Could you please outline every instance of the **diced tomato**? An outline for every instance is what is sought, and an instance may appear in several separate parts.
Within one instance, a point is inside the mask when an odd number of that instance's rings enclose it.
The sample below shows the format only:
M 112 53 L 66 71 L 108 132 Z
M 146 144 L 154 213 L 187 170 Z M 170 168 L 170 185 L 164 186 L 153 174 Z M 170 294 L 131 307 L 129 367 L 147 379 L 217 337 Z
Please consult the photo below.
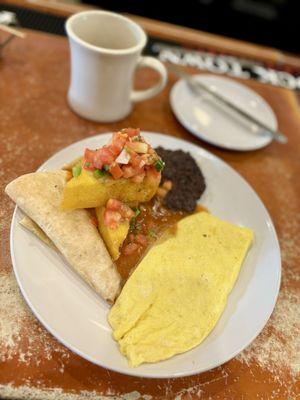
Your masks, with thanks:
M 113 211 L 117 211 L 121 210 L 122 204 L 124 204 L 120 201 L 116 199 L 109 199 L 106 205 L 106 209 Z
M 122 149 L 120 151 L 119 147 L 118 147 L 113 144 L 111 144 L 108 146 L 107 147 L 113 155 L 117 157 L 120 153 Z
M 146 246 L 148 243 L 147 237 L 146 236 L 141 234 L 137 234 L 135 238 L 135 242 L 138 244 L 143 245 L 141 246 Z
M 139 168 L 139 169 L 143 168 L 146 164 L 145 158 L 144 160 L 139 154 L 133 153 L 131 155 L 130 161 L 133 167 L 135 168 Z
M 94 167 L 101 170 L 103 166 L 103 163 L 101 158 L 98 152 L 97 153 L 96 155 L 95 153 L 94 161 L 93 163 Z
M 96 151 L 88 149 L 89 148 L 86 148 L 84 154 L 84 158 L 85 162 L 89 162 L 93 163 L 94 159 L 94 158 Z
M 113 229 L 117 228 L 122 219 L 122 217 L 120 213 L 116 211 L 107 210 L 107 208 L 104 213 L 104 222 L 107 227 Z
M 114 199 L 109 199 L 106 205 L 106 210 L 115 212 L 115 211 L 119 213 L 120 214 L 122 218 L 129 220 L 135 215 L 134 211 L 127 205 L 118 200 Z
M 137 153 L 133 152 L 130 155 L 130 161 L 131 165 L 135 168 L 139 168 L 141 163 L 142 159 Z
M 113 134 L 112 142 L 110 146 L 109 147 L 110 151 L 116 156 L 118 156 L 124 147 L 125 144 L 127 140 L 127 135 L 119 132 Z
M 139 174 L 132 177 L 131 180 L 135 183 L 142 183 L 145 177 L 145 172 L 143 172 Z
M 112 153 L 108 147 L 104 147 L 97 150 L 94 159 L 94 164 L 96 168 L 102 169 L 103 165 L 109 165 L 115 160 L 115 156 Z
M 118 145 L 119 145 L 120 148 L 123 148 L 128 138 L 128 135 L 125 133 L 119 132 L 117 132 L 113 134 L 113 144 Z
M 131 128 L 128 128 L 124 129 L 124 132 L 130 137 L 132 137 L 140 135 L 140 130 L 138 127 L 137 129 Z
M 120 210 L 120 212 L 123 218 L 130 220 L 133 216 L 134 218 L 135 213 L 130 207 L 123 203 L 122 204 Z
M 132 254 L 137 251 L 139 247 L 138 244 L 134 243 L 131 243 L 127 244 L 123 250 L 123 254 L 128 256 Z
M 91 162 L 87 162 L 85 159 L 83 162 L 83 168 L 86 170 L 92 171 L 95 170 L 94 164 Z
M 87 148 L 85 150 L 83 162 L 83 168 L 87 170 L 94 170 L 95 168 L 93 163 L 94 161 L 95 154 L 96 152 Z
M 148 166 L 147 172 L 147 176 L 148 174 L 149 178 L 153 179 L 155 181 L 159 181 L 161 178 L 161 172 L 158 172 L 155 167 L 151 166 L 149 168 Z
M 118 165 L 120 164 L 115 163 L 110 166 L 109 171 L 114 179 L 118 179 L 122 177 L 123 176 L 123 172 L 120 166 Z
M 134 168 L 132 166 L 128 165 L 124 165 L 122 168 L 123 172 L 123 177 L 125 178 L 129 178 L 133 177 L 136 173 Z

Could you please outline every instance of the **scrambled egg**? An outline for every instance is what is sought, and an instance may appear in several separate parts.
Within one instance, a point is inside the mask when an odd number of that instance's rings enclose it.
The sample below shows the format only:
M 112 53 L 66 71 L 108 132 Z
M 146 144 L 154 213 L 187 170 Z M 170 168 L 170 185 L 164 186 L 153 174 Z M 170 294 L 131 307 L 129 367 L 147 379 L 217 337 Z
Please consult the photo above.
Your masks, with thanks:
M 131 366 L 136 366 L 145 362 L 158 362 L 193 348 L 201 343 L 212 330 L 221 316 L 227 302 L 227 298 L 233 287 L 238 276 L 241 266 L 253 239 L 253 233 L 250 229 L 239 227 L 219 219 L 205 212 L 201 212 L 182 219 L 178 224 L 176 234 L 172 236 L 166 233 L 157 244 L 148 253 L 128 280 L 109 315 L 109 321 L 112 327 L 115 340 L 119 343 L 121 352 L 127 357 Z

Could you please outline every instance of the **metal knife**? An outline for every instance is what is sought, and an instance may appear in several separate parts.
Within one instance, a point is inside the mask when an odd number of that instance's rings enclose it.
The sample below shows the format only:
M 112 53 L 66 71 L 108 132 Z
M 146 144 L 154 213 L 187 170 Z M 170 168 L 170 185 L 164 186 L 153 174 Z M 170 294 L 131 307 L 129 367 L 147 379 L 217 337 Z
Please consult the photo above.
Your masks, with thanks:
M 284 134 L 269 127 L 242 109 L 220 94 L 213 91 L 207 86 L 201 82 L 197 80 L 191 75 L 185 72 L 179 67 L 173 64 L 168 64 L 168 69 L 173 73 L 179 77 L 184 79 L 191 91 L 197 95 L 201 94 L 204 92 L 210 94 L 214 98 L 234 111 L 238 114 L 265 131 L 269 133 L 275 141 L 282 143 L 287 143 L 288 139 Z

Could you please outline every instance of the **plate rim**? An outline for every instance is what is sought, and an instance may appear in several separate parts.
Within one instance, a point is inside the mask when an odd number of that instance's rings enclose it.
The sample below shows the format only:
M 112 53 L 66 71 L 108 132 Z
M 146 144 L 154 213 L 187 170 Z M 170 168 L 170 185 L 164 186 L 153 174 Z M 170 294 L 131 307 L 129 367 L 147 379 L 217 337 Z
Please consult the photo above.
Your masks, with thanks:
M 177 80 L 170 90 L 169 98 L 172 111 L 174 115 L 180 124 L 189 132 L 195 137 L 209 144 L 221 149 L 230 150 L 236 152 L 245 152 L 258 150 L 263 148 L 269 145 L 274 140 L 270 137 L 264 144 L 244 147 L 234 146 L 229 145 L 210 139 L 209 136 L 203 135 L 197 130 L 192 127 L 181 114 L 177 109 L 175 98 L 175 92 L 177 88 L 184 80 L 183 78 Z M 275 122 L 275 129 L 279 128 L 278 127 L 278 121 L 275 113 L 272 108 L 269 104 L 261 95 L 251 88 L 247 86 L 242 83 L 228 77 L 211 74 L 202 74 L 194 74 L 195 77 L 212 77 L 216 79 L 229 82 L 234 85 L 242 87 L 250 92 L 254 93 L 267 107 L 272 115 Z
M 83 352 L 71 344 L 67 343 L 60 335 L 45 322 L 43 317 L 36 311 L 35 307 L 29 299 L 26 292 L 21 283 L 14 252 L 14 242 L 13 238 L 14 232 L 14 228 L 17 223 L 16 219 L 19 207 L 15 206 L 11 222 L 10 231 L 10 252 L 14 273 L 20 290 L 25 300 L 31 311 L 41 324 L 53 335 L 55 339 L 77 355 L 94 364 L 101 367 L 124 375 L 150 379 L 163 379 L 193 376 L 210 370 L 224 364 L 235 357 L 249 346 L 261 332 L 267 323 L 272 314 L 277 301 L 280 290 L 282 270 L 282 262 L 279 242 L 273 221 L 266 207 L 256 192 L 243 176 L 227 163 L 217 156 L 196 144 L 192 143 L 180 138 L 158 132 L 142 131 L 143 134 L 156 135 L 166 137 L 170 137 L 182 144 L 186 143 L 192 146 L 199 152 L 209 158 L 215 160 L 230 169 L 232 173 L 238 175 L 239 177 L 256 198 L 262 207 L 270 223 L 271 232 L 276 243 L 279 258 L 278 267 L 278 277 L 276 287 L 276 294 L 273 299 L 272 306 L 265 320 L 254 335 L 249 339 L 247 343 L 241 346 L 234 352 L 220 362 L 213 362 L 208 366 L 192 371 L 181 371 L 177 373 L 159 375 L 155 373 L 144 374 L 139 372 L 134 368 L 129 372 L 125 372 L 122 368 L 108 367 L 92 357 L 83 353 Z M 72 143 L 58 151 L 41 164 L 37 171 L 42 171 L 45 164 L 51 161 L 67 149 L 77 145 L 88 140 L 94 140 L 102 136 L 111 134 L 111 132 L 105 132 L 88 137 Z

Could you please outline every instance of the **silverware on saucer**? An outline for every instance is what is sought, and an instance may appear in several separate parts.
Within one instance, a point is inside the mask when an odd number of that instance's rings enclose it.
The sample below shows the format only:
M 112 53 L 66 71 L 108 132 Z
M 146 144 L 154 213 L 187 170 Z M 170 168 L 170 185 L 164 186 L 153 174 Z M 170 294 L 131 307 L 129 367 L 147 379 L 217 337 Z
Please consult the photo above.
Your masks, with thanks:
M 213 90 L 201 82 L 197 80 L 194 76 L 189 74 L 185 72 L 179 67 L 173 64 L 168 63 L 168 70 L 184 80 L 188 86 L 191 91 L 196 95 L 201 95 L 205 92 L 218 101 L 237 113 L 239 115 L 254 124 L 265 132 L 268 132 L 275 141 L 282 143 L 287 143 L 288 140 L 286 136 L 282 133 L 269 127 L 236 105 L 229 100 Z

